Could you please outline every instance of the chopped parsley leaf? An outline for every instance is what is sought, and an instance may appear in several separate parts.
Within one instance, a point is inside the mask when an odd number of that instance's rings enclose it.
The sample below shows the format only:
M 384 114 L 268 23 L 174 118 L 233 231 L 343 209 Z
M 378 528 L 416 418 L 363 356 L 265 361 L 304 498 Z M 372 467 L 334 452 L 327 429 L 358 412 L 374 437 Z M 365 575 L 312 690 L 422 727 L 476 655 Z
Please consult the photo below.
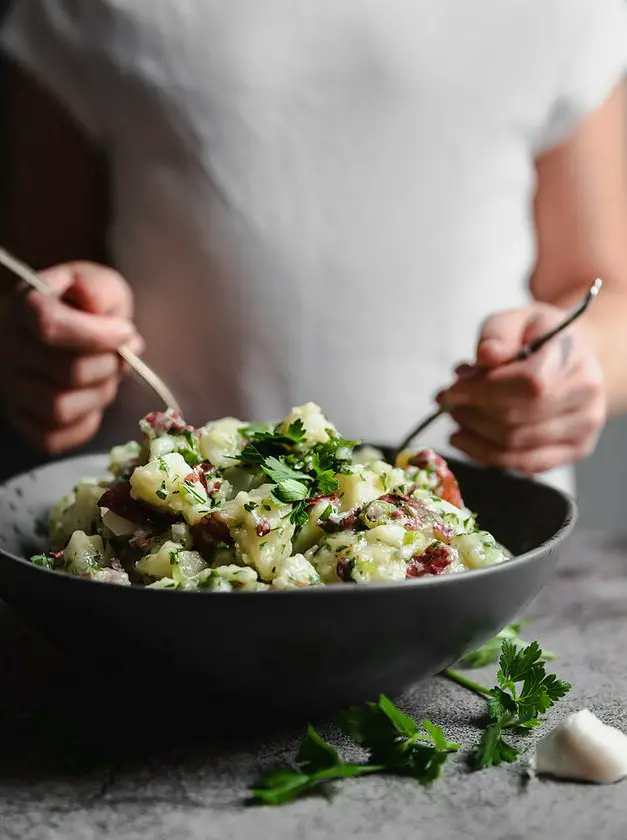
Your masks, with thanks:
M 368 752 L 368 760 L 361 764 L 345 762 L 334 747 L 323 739 L 310 724 L 297 754 L 295 768 L 286 767 L 275 770 L 264 776 L 253 785 L 252 792 L 255 800 L 267 804 L 276 805 L 291 801 L 303 794 L 331 781 L 382 772 L 413 777 L 425 785 L 438 777 L 450 753 L 458 750 L 458 745 L 447 741 L 443 731 L 427 720 L 418 725 L 413 719 L 403 713 L 383 694 L 377 703 L 369 703 L 350 708 L 338 717 L 338 725 L 356 743 Z
M 323 522 L 327 520 L 331 514 L 332 512 L 332 505 L 328 504 L 324 510 L 322 512 L 319 517 L 319 521 Z

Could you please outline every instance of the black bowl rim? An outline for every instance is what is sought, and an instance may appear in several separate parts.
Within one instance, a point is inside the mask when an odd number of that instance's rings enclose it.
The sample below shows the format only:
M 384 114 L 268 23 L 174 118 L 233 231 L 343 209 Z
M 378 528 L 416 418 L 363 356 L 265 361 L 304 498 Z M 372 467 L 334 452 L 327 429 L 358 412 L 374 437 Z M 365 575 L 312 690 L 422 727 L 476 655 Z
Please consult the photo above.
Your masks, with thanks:
M 70 575 L 34 565 L 30 560 L 16 555 L 0 547 L 0 556 L 27 567 L 35 574 L 52 575 L 66 581 L 68 585 L 93 587 L 94 583 L 113 591 L 131 593 L 145 592 L 151 596 L 184 597 L 197 596 L 222 598 L 232 596 L 232 603 L 253 598 L 301 597 L 336 597 L 341 593 L 360 593 L 359 597 L 382 591 L 406 591 L 412 588 L 459 586 L 464 579 L 506 574 L 508 568 L 534 562 L 541 555 L 549 553 L 568 538 L 574 529 L 578 519 L 578 507 L 572 495 L 558 488 L 544 485 L 549 491 L 561 496 L 566 503 L 567 513 L 559 529 L 547 540 L 529 551 L 500 563 L 455 574 L 436 576 L 399 581 L 378 582 L 361 585 L 331 585 L 257 591 L 244 590 L 233 593 L 187 590 L 152 589 L 140 586 L 124 586 Z M 107 458 L 107 453 L 94 453 L 63 459 L 14 476 L 0 485 L 3 491 L 8 485 L 42 469 L 48 469 L 75 462 Z M 527 484 L 540 486 L 540 482 L 525 477 L 508 474 L 509 479 Z M 496 473 L 504 473 L 495 468 L 469 463 L 474 470 Z

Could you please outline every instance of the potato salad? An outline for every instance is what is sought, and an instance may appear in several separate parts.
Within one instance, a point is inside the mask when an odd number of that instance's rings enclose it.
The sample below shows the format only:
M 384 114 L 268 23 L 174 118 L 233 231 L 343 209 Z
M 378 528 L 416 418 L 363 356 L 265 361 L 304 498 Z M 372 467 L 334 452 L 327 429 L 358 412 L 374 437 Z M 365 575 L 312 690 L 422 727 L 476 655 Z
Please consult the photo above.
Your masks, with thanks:
M 296 408 L 279 424 L 249 424 L 233 418 L 216 420 L 196 429 L 173 411 L 151 413 L 140 422 L 141 438 L 111 450 L 108 474 L 101 479 L 84 479 L 50 512 L 50 552 L 31 557 L 33 564 L 102 582 L 160 589 L 227 592 L 426 579 L 502 562 L 508 556 L 490 534 L 478 528 L 473 514 L 464 506 L 457 482 L 444 460 L 431 450 L 421 448 L 403 451 L 393 466 L 379 452 L 342 437 L 313 402 Z

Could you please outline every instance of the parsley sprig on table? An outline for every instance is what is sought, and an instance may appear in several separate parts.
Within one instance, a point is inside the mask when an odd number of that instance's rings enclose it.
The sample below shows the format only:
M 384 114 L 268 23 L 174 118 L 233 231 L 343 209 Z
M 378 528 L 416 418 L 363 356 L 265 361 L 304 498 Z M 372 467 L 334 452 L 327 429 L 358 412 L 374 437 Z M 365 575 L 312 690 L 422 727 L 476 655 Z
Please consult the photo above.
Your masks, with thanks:
M 235 457 L 238 461 L 259 468 L 274 485 L 272 495 L 278 503 L 292 505 L 290 520 L 300 528 L 307 520 L 306 501 L 317 496 L 330 495 L 338 489 L 336 474 L 346 473 L 349 468 L 352 452 L 358 442 L 346 440 L 332 430 L 326 430 L 330 440 L 305 450 L 305 430 L 302 420 L 296 418 L 286 430 L 278 426 L 274 430 L 257 426 L 245 426 L 241 431 L 248 442 L 241 454 Z
M 377 703 L 367 703 L 352 707 L 338 715 L 335 722 L 352 741 L 368 753 L 367 761 L 363 763 L 344 762 L 334 747 L 322 739 L 313 727 L 309 726 L 293 767 L 279 768 L 264 776 L 252 786 L 253 801 L 275 805 L 286 803 L 330 781 L 376 773 L 385 773 L 412 777 L 425 785 L 437 779 L 450 754 L 458 751 L 459 745 L 448 741 L 443 731 L 427 719 L 420 724 L 397 708 L 386 696 L 382 695 Z M 474 769 L 483 769 L 518 760 L 519 750 L 503 739 L 503 732 L 530 729 L 542 724 L 541 716 L 570 690 L 570 684 L 546 672 L 545 660 L 554 656 L 543 652 L 537 642 L 527 643 L 519 637 L 520 623 L 508 627 L 460 663 L 477 667 L 493 662 L 500 650 L 497 684 L 492 688 L 482 686 L 454 670 L 446 669 L 443 675 L 483 697 L 488 703 L 489 720 L 472 755 Z
M 339 715 L 336 722 L 340 729 L 368 753 L 368 760 L 363 763 L 344 762 L 334 747 L 326 742 L 310 724 L 296 759 L 296 768 L 278 768 L 259 779 L 252 787 L 253 800 L 273 805 L 282 804 L 333 780 L 383 772 L 413 777 L 423 784 L 437 779 L 449 754 L 458 750 L 460 746 L 447 741 L 443 731 L 427 720 L 420 725 L 402 712 L 383 694 L 378 702 L 352 707 Z
M 571 684 L 558 678 L 553 674 L 546 674 L 545 657 L 537 641 L 519 646 L 508 638 L 502 638 L 496 685 L 492 689 L 482 686 L 451 669 L 444 670 L 444 675 L 488 700 L 488 711 L 491 722 L 486 726 L 473 756 L 473 763 L 478 770 L 517 760 L 519 753 L 517 749 L 503 740 L 503 734 L 506 730 L 534 728 L 542 724 L 541 716 L 571 689 Z
M 530 643 L 521 638 L 520 631 L 523 627 L 527 626 L 532 622 L 522 621 L 510 624 L 476 650 L 465 656 L 457 665 L 466 669 L 481 668 L 498 660 L 500 655 L 503 641 L 508 640 L 514 644 L 519 650 L 528 647 Z M 541 658 L 546 661 L 556 659 L 555 654 L 543 649 Z

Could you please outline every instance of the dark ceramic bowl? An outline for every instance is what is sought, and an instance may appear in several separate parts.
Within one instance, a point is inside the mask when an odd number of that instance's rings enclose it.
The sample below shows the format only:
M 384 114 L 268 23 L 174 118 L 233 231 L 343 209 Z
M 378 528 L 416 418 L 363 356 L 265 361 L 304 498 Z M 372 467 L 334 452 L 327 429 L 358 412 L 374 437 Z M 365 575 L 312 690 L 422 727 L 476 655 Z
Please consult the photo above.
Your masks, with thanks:
M 23 558 L 46 547 L 45 524 L 48 508 L 81 477 L 102 475 L 106 462 L 103 456 L 87 456 L 63 461 L 15 478 L 0 488 L 0 596 L 48 639 L 79 660 L 81 668 L 136 679 L 143 686 L 167 692 L 166 706 L 188 691 L 205 698 L 221 696 L 254 707 L 296 707 L 306 714 L 378 696 L 381 691 L 395 696 L 411 684 L 450 665 L 508 624 L 534 598 L 554 569 L 558 555 L 576 520 L 576 507 L 569 497 L 550 487 L 449 459 L 469 507 L 479 513 L 479 523 L 517 556 L 502 565 L 450 576 L 395 583 L 236 594 L 194 593 L 119 587 L 72 577 L 38 568 Z

